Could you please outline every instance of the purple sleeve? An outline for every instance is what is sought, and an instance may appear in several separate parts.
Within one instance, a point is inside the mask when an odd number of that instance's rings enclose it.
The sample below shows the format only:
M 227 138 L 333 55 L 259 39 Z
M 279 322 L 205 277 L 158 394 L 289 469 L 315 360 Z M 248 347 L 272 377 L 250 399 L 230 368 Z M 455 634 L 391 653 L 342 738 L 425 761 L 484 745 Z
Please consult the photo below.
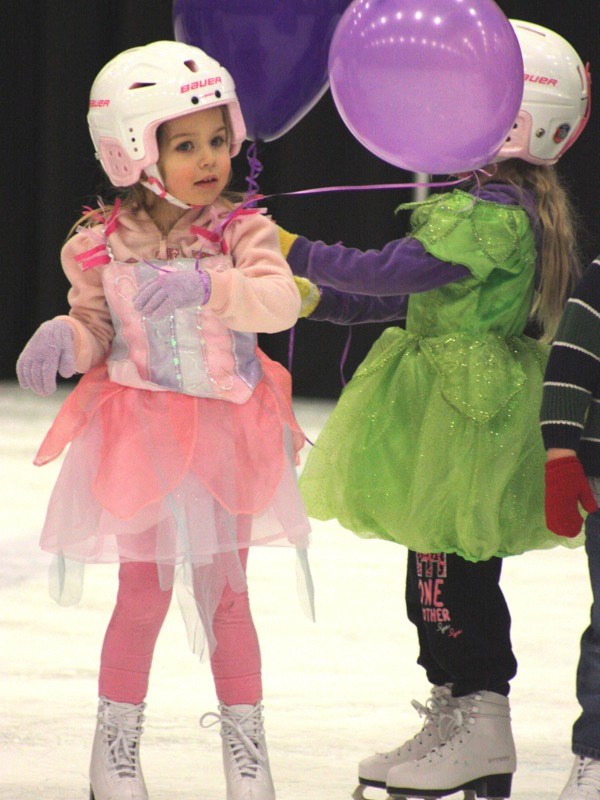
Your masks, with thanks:
M 351 325 L 373 322 L 386 322 L 406 318 L 408 296 L 396 296 L 378 297 L 347 293 L 331 287 L 320 286 L 321 299 L 315 310 L 309 316 L 309 320 L 326 321 L 336 324 Z
M 472 274 L 465 266 L 442 261 L 428 254 L 417 239 L 405 238 L 388 243 L 382 250 L 371 250 L 363 251 L 338 244 L 328 245 L 320 241 L 312 242 L 300 236 L 294 241 L 287 258 L 294 274 L 307 278 L 316 284 L 339 289 L 344 292 L 383 297 L 424 292 L 461 279 Z

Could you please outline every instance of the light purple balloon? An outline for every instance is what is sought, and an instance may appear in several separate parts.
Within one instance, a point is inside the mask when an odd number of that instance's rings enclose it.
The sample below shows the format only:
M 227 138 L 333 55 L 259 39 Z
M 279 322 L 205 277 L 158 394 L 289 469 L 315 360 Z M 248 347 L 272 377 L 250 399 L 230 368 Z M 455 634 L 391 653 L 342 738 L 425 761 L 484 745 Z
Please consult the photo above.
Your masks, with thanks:
M 523 60 L 516 35 L 508 19 L 492 0 L 355 0 L 344 13 L 335 31 L 329 54 L 329 75 L 332 94 L 340 115 L 354 136 L 369 150 L 384 160 L 409 171 L 433 174 L 449 174 L 468 171 L 485 165 L 493 159 L 510 131 L 519 111 L 523 93 Z

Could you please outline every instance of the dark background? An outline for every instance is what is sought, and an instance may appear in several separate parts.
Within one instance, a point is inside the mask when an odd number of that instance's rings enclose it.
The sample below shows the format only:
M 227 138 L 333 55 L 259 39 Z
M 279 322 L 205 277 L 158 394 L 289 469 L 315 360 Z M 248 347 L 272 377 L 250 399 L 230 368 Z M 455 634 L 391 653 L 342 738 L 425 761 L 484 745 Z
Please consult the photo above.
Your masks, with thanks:
M 2 160 L 2 215 L 5 249 L 0 316 L 0 378 L 13 378 L 17 355 L 40 322 L 66 311 L 67 284 L 59 264 L 59 250 L 82 205 L 91 203 L 106 185 L 95 160 L 85 118 L 89 89 L 96 74 L 109 59 L 126 48 L 173 36 L 171 0 L 37 0 L 30 2 L 4 1 L 2 6 L 5 46 L 1 56 L 3 83 L 3 128 L 8 140 L 8 152 Z M 328 93 L 287 135 L 261 146 L 258 154 L 265 168 L 259 183 L 264 194 L 331 185 L 407 182 L 413 175 L 386 164 L 363 148 L 344 126 Z M 410 191 L 385 190 L 276 199 L 269 202 L 269 210 L 283 227 L 316 238 L 363 248 L 377 247 L 406 233 L 407 216 L 394 214 L 395 206 L 411 199 Z M 497 0 L 505 15 L 538 23 L 560 32 L 591 65 L 593 78 L 600 75 L 600 0 Z M 349 331 L 345 328 L 301 320 L 295 330 L 293 373 L 295 395 L 337 397 L 341 388 L 339 365 Z M 567 182 L 581 217 L 583 254 L 586 261 L 600 253 L 599 172 L 600 111 L 592 105 L 592 118 L 578 144 L 560 161 L 559 170 Z M 345 374 L 348 378 L 383 328 L 377 324 L 354 327 Z M 261 337 L 261 346 L 269 355 L 287 364 L 289 333 Z M 246 163 L 243 155 L 236 160 L 237 188 L 245 188 Z

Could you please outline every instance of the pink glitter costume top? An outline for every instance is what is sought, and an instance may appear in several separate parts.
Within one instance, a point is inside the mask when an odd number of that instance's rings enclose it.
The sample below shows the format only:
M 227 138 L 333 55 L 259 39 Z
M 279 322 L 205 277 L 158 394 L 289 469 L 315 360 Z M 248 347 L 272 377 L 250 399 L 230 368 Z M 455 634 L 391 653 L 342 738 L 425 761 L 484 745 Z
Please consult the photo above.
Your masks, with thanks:
M 248 399 L 263 374 L 257 352 L 257 335 L 252 332 L 237 332 L 226 326 L 210 308 L 195 306 L 179 309 L 162 320 L 148 319 L 134 309 L 132 299 L 144 282 L 157 276 L 156 269 L 175 271 L 194 271 L 197 267 L 212 275 L 234 268 L 231 256 L 209 256 L 198 260 L 181 258 L 168 261 L 139 262 L 135 264 L 113 261 L 100 271 L 115 333 L 107 363 L 110 378 L 119 384 L 156 391 L 175 391 L 200 397 L 206 397 L 241 403 Z

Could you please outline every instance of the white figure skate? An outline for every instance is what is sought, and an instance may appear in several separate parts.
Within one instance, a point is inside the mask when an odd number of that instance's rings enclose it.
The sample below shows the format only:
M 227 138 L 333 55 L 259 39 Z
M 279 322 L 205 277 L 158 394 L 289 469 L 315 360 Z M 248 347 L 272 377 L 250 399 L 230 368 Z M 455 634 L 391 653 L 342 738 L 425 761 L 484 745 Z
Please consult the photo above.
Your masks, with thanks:
M 586 757 L 576 756 L 572 770 L 567 783 L 558 800 L 600 800 L 600 761 Z
M 139 742 L 143 727 L 145 703 L 137 705 L 113 702 L 101 696 L 99 700 L 96 732 L 94 737 L 89 774 L 90 780 L 90 800 L 149 800 L 139 758 Z
M 231 706 L 219 705 L 220 714 L 209 712 L 201 717 L 200 724 L 205 728 L 217 723 L 221 723 L 222 750 L 227 792 L 227 800 L 275 800 L 275 791 L 271 775 L 263 723 L 262 704 L 242 705 Z M 212 722 L 205 724 L 205 720 L 211 718 Z
M 392 768 L 387 775 L 387 792 L 396 800 L 411 798 L 441 798 L 459 791 L 464 790 L 466 799 L 485 798 L 489 800 L 498 800 L 510 797 L 512 776 L 516 769 L 516 754 L 511 728 L 508 698 L 490 691 L 481 691 L 458 699 L 458 706 L 442 717 L 438 726 L 442 742 L 418 760 L 410 760 Z
M 425 755 L 432 749 L 442 742 L 438 728 L 442 714 L 450 713 L 459 702 L 451 696 L 451 684 L 432 687 L 431 694 L 424 705 L 413 699 L 412 705 L 425 720 L 422 728 L 416 735 L 394 750 L 373 755 L 362 760 L 359 764 L 359 786 L 354 795 L 355 800 L 365 797 L 362 788 L 367 787 L 386 788 L 386 780 L 389 772 L 393 767 L 410 760 L 416 760 Z

